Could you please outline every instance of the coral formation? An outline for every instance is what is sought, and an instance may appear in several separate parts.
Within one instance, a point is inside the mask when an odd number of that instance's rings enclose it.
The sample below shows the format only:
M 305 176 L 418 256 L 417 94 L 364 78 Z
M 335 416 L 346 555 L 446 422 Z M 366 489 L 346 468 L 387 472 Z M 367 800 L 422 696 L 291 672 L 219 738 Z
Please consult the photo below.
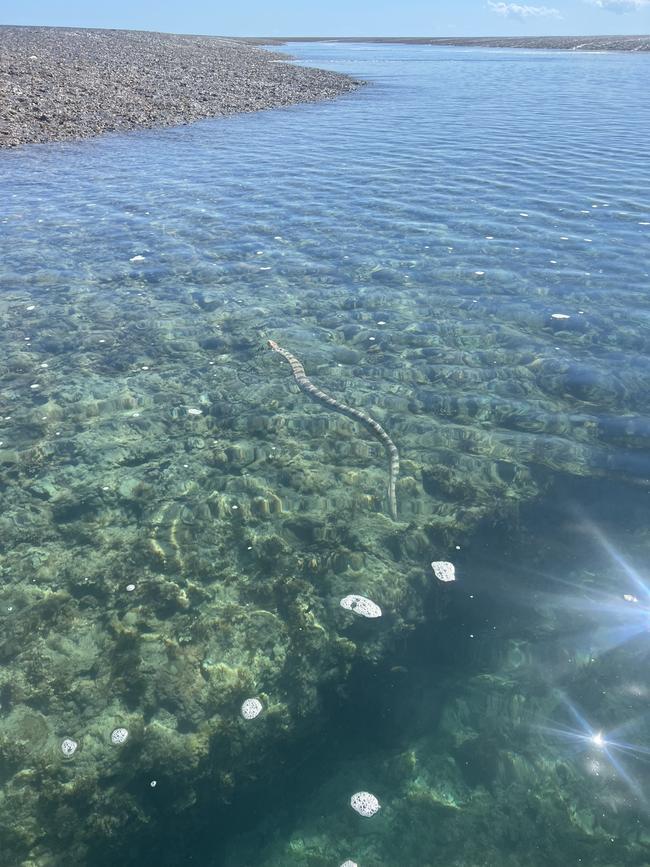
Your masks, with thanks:
M 256 718 L 260 714 L 263 709 L 262 703 L 256 698 L 249 698 L 243 702 L 240 710 L 241 716 L 246 720 L 250 720 Z
M 341 599 L 339 604 L 343 608 L 361 616 L 372 619 L 377 618 L 382 616 L 381 608 L 374 602 L 366 597 L 355 594 L 351 594 Z
M 363 791 L 353 794 L 350 800 L 350 805 L 355 812 L 364 817 L 368 818 L 373 816 L 379 811 L 380 807 L 378 800 L 373 794 Z

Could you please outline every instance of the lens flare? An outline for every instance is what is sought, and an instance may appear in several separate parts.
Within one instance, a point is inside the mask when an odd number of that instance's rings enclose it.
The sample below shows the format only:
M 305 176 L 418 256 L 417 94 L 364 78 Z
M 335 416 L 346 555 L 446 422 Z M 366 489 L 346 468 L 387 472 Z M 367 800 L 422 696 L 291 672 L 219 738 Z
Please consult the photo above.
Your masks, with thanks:
M 556 738 L 572 751 L 576 757 L 581 753 L 586 753 L 586 766 L 589 773 L 595 776 L 606 776 L 612 779 L 619 778 L 647 810 L 648 804 L 641 786 L 623 763 L 624 758 L 638 762 L 647 763 L 650 756 L 650 749 L 642 745 L 631 743 L 624 739 L 626 733 L 640 727 L 641 719 L 629 720 L 609 731 L 591 725 L 576 704 L 563 695 L 562 704 L 571 716 L 574 725 L 537 726 L 539 730 Z
M 556 589 L 543 594 L 546 605 L 559 612 L 570 612 L 574 619 L 570 628 L 574 635 L 574 646 L 578 654 L 593 661 L 605 654 L 634 640 L 650 641 L 650 575 L 646 581 L 643 576 L 605 535 L 600 527 L 581 517 L 580 526 L 606 555 L 602 572 L 598 576 L 591 574 L 579 581 L 546 574 L 540 576 L 548 585 L 551 581 Z

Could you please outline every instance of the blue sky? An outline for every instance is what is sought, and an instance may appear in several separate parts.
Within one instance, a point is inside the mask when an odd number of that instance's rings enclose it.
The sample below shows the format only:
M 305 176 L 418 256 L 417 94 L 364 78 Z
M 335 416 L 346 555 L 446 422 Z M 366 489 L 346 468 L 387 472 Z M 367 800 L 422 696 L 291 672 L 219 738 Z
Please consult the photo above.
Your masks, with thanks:
M 1 0 L 0 23 L 119 28 L 222 35 L 338 35 L 345 36 L 364 35 L 411 36 L 544 35 L 650 34 L 650 0 L 522 0 L 518 2 L 501 2 L 497 0 L 322 0 L 316 3 L 305 0 L 245 0 L 238 3 L 209 0 L 111 0 L 95 3 L 90 0 Z

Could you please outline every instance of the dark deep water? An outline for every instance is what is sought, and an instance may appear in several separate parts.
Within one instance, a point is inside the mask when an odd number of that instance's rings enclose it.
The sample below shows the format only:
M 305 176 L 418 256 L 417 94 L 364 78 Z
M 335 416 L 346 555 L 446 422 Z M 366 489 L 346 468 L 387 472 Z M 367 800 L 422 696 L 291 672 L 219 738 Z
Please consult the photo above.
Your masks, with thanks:
M 204 863 L 213 867 L 333 867 L 649 865 L 649 632 L 650 251 L 648 55 L 299 43 L 287 48 L 301 61 L 365 77 L 369 86 L 336 101 L 72 144 L 37 146 L 1 155 L 0 379 L 0 865 Z M 385 452 L 363 428 L 298 392 L 287 365 L 265 346 L 270 337 L 295 354 L 318 387 L 373 416 L 387 429 L 401 453 L 397 521 L 387 513 Z M 342 610 L 338 600 L 353 592 L 379 603 L 383 617 L 366 621 Z M 348 804 L 358 790 L 375 794 L 382 807 L 372 818 L 357 817 Z M 244 722 L 238 708 L 249 696 L 262 699 L 261 717 Z M 457 581 L 437 582 L 430 562 L 454 562 Z M 64 737 L 80 747 L 69 760 L 60 753 Z M 110 742 L 117 728 L 129 731 L 125 745 Z

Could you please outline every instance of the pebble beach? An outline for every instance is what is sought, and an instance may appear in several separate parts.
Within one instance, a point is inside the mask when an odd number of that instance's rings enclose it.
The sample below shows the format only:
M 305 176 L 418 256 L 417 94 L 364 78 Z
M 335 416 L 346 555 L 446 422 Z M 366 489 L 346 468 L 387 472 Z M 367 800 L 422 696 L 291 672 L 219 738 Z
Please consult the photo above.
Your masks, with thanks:
M 0 149 L 28 144 L 85 138 L 109 132 L 184 124 L 202 119 L 332 98 L 355 88 L 361 83 L 338 73 L 293 66 L 282 55 L 233 39 L 136 31 L 66 28 L 0 26 Z

